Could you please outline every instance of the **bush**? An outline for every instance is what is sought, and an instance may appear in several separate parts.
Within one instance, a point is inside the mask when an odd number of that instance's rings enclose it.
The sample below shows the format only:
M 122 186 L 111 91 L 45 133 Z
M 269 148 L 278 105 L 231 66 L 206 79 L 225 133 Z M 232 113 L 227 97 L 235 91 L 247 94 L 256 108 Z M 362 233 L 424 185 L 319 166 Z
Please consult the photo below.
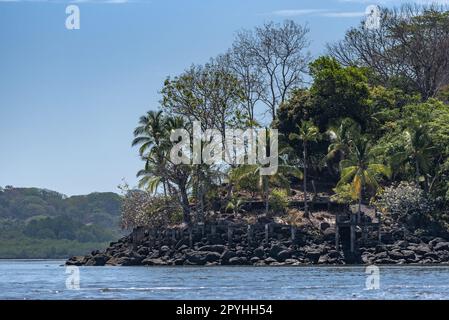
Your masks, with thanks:
M 269 206 L 272 212 L 275 213 L 285 213 L 288 206 L 288 195 L 286 190 L 277 188 L 273 189 L 269 197 Z
M 393 218 L 397 220 L 408 220 L 412 218 L 420 220 L 420 216 L 422 219 L 434 209 L 432 201 L 426 197 L 423 190 L 413 183 L 405 182 L 401 182 L 399 185 L 387 187 L 380 195 L 375 204 L 384 212 L 390 213 Z
M 153 195 L 149 192 L 137 190 L 128 190 L 123 201 L 121 224 L 123 229 L 130 229 L 141 226 L 144 227 L 164 227 L 176 223 L 180 223 L 182 220 L 182 209 L 178 201 L 170 197 L 166 197 L 157 195 Z

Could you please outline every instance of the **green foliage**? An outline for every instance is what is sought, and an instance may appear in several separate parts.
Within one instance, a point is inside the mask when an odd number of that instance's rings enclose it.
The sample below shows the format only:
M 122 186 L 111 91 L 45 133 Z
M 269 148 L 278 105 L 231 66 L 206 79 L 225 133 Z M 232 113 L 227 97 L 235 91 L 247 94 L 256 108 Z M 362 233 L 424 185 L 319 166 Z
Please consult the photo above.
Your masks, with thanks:
M 366 138 L 362 138 L 355 140 L 351 145 L 349 158 L 341 161 L 341 177 L 339 183 L 337 184 L 337 188 L 347 184 L 351 185 L 352 198 L 361 201 L 362 199 L 364 190 L 371 189 L 375 195 L 379 187 L 379 181 L 382 176 L 389 178 L 391 175 L 391 171 L 389 167 L 375 161 L 370 152 L 370 144 Z
M 102 249 L 108 246 L 109 242 L 81 242 L 69 240 L 39 239 L 30 238 L 21 236 L 9 239 L 1 239 L 0 244 L 0 259 L 66 259 L 69 257 L 77 255 L 83 255 L 94 250 Z
M 369 116 L 368 110 L 367 100 L 369 96 L 369 91 L 367 73 L 365 69 L 354 67 L 342 67 L 335 59 L 328 57 L 320 57 L 310 64 L 310 71 L 313 79 L 313 83 L 310 89 L 312 104 L 311 117 L 321 130 L 325 131 L 332 122 L 338 119 L 348 117 L 353 119 L 363 126 Z
M 276 214 L 282 213 L 281 214 L 285 213 L 286 210 L 288 206 L 288 195 L 286 190 L 284 189 L 276 188 L 271 191 L 269 198 L 269 207 L 272 212 Z
M 241 166 L 234 168 L 230 171 L 229 177 L 230 181 L 234 186 L 236 191 L 245 191 L 249 192 L 254 197 L 256 193 L 260 191 L 260 186 L 259 182 L 260 178 L 259 174 L 256 173 L 256 169 L 257 169 L 255 165 L 241 165 Z
M 86 249 L 92 249 L 98 246 L 104 246 L 105 242 L 116 240 L 121 234 L 119 228 L 119 219 L 122 200 L 116 193 L 95 193 L 85 196 L 68 197 L 53 191 L 34 188 L 19 188 L 7 187 L 0 192 L 0 258 L 56 258 L 66 257 L 73 254 L 81 254 L 86 253 Z

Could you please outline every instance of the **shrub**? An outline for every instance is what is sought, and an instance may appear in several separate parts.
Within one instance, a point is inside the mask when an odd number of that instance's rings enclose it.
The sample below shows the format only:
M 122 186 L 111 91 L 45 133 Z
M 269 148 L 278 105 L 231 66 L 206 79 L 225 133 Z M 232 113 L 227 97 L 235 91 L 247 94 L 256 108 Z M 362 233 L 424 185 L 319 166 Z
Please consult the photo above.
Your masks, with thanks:
M 277 188 L 273 189 L 269 197 L 269 206 L 272 212 L 277 213 L 285 213 L 288 206 L 288 195 L 286 190 Z
M 406 182 L 402 182 L 398 185 L 388 187 L 383 191 L 375 202 L 376 205 L 384 212 L 390 213 L 394 219 L 399 220 L 409 219 L 411 217 L 419 218 L 420 216 L 423 217 L 431 212 L 434 208 L 432 201 L 427 197 L 425 195 L 423 190 L 413 183 Z
M 172 224 L 182 222 L 182 209 L 177 200 L 167 197 L 157 195 L 153 195 L 149 192 L 137 190 L 128 190 L 124 197 L 122 209 L 121 225 L 123 229 L 131 229 L 138 226 L 149 227 L 163 227 Z

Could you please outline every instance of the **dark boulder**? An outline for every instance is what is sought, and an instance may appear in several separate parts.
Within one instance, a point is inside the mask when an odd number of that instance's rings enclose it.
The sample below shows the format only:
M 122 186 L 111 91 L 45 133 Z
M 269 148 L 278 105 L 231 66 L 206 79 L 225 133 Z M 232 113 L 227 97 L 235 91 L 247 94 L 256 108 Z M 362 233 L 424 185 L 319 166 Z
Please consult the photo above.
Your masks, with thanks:
M 249 262 L 248 261 L 246 257 L 234 257 L 230 259 L 229 260 L 229 265 L 245 265 Z
M 221 254 L 225 251 L 226 247 L 226 246 L 218 244 L 216 245 L 209 245 L 203 246 L 198 249 L 198 251 L 202 251 L 213 252 Z
M 435 245 L 434 246 L 434 250 L 436 251 L 440 251 L 444 250 L 448 251 L 449 249 L 449 242 L 439 242 Z
M 236 253 L 234 251 L 226 250 L 226 252 L 225 250 L 221 256 L 221 260 L 223 265 L 225 265 L 229 263 L 230 259 L 236 257 Z
M 290 258 L 292 255 L 292 254 L 291 250 L 287 249 L 289 250 L 284 250 L 278 253 L 277 258 L 277 260 L 281 262 L 285 261 L 285 260 Z
M 142 261 L 143 266 L 144 265 L 151 266 L 164 266 L 168 264 L 167 262 L 162 260 L 163 259 L 158 258 L 150 259 L 152 258 L 147 258 Z
M 264 249 L 263 247 L 259 247 L 255 249 L 253 253 L 254 253 L 255 256 L 259 258 L 263 258 L 265 254 Z

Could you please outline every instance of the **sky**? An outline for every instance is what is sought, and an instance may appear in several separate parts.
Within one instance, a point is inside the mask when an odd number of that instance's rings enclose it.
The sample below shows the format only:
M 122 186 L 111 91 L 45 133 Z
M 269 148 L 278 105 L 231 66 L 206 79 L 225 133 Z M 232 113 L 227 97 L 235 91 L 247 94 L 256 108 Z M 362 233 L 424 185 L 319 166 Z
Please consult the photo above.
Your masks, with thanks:
M 281 22 L 287 18 L 302 24 L 307 23 L 310 29 L 310 52 L 315 57 L 325 53 L 325 44 L 342 38 L 349 27 L 357 25 L 363 17 L 366 7 L 371 4 L 394 6 L 407 1 L 392 0 L 374 1 L 356 0 L 169 0 L 80 0 L 76 1 L 54 0 L 0 0 L 0 186 L 11 185 L 18 187 L 42 187 L 70 195 L 115 191 L 124 178 L 131 186 L 136 185 L 135 173 L 143 166 L 136 149 L 131 148 L 132 133 L 140 115 L 151 109 L 157 109 L 160 98 L 159 92 L 166 77 L 177 75 L 193 63 L 201 64 L 229 48 L 237 30 L 252 28 L 270 20 Z M 66 30 L 66 7 L 75 3 L 80 9 L 80 30 Z M 449 0 L 439 0 L 443 4 L 449 4 Z M 415 0 L 420 3 L 429 1 Z

